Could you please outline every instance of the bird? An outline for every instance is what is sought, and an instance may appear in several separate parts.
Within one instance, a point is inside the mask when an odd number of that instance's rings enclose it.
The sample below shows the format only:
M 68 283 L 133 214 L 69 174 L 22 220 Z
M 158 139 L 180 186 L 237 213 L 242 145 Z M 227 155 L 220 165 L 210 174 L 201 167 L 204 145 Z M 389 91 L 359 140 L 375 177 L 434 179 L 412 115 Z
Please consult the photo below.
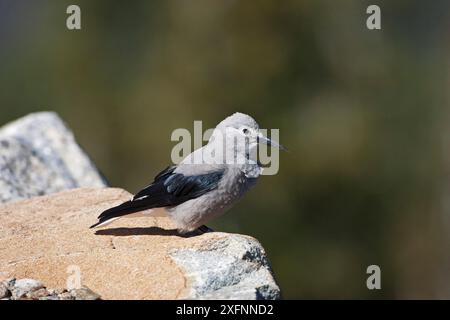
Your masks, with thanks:
M 212 231 L 205 224 L 222 215 L 241 199 L 256 183 L 263 170 L 262 166 L 257 160 L 256 151 L 259 144 L 264 144 L 287 151 L 285 147 L 263 135 L 257 122 L 247 114 L 236 112 L 223 120 L 215 127 L 207 144 L 189 154 L 178 164 L 169 166 L 158 174 L 151 183 L 134 195 L 132 199 L 102 212 L 98 217 L 98 222 L 89 228 L 102 227 L 122 217 L 149 216 L 159 216 L 166 215 L 175 223 L 177 230 L 180 234 L 187 234 L 191 232 L 198 232 L 202 233 Z

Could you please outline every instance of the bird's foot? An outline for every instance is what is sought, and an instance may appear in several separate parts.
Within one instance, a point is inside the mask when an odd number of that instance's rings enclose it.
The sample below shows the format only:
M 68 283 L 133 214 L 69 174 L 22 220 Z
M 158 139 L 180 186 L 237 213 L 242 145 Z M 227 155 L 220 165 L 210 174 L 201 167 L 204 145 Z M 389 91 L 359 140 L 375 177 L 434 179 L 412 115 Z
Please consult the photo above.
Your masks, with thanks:
M 214 232 L 214 230 L 210 228 L 205 225 L 200 226 L 197 230 L 197 231 L 201 232 L 201 234 L 205 233 Z
M 184 236 L 190 237 L 194 236 L 198 236 L 206 233 L 213 232 L 214 232 L 214 230 L 204 225 L 203 225 L 198 228 L 192 231 L 185 233 L 184 232 Z

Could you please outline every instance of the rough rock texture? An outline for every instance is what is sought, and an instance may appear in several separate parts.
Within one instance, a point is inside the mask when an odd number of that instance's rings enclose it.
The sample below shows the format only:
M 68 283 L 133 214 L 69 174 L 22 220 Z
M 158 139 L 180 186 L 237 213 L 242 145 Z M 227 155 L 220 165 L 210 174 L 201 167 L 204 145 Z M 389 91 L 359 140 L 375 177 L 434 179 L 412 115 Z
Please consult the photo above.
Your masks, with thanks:
M 29 115 L 0 128 L 0 203 L 29 198 L 35 196 L 53 193 L 68 189 L 82 187 L 104 187 L 106 183 L 90 160 L 77 144 L 72 133 L 55 113 L 43 112 Z
M 11 291 L 14 298 L 17 299 L 24 297 L 27 293 L 39 290 L 40 289 L 44 288 L 44 285 L 40 282 L 36 280 L 32 279 L 19 279 L 12 282 L 14 283 L 13 288 Z M 12 281 L 8 281 L 9 283 Z
M 32 279 L 18 279 L 12 278 L 0 282 L 0 300 L 99 300 L 100 296 L 88 288 L 80 288 L 68 290 L 64 289 L 48 289 L 39 281 Z
M 273 280 L 270 266 L 263 249 L 259 243 L 253 238 L 230 234 L 223 238 L 206 241 L 194 249 L 183 249 L 173 250 L 170 255 L 185 271 L 185 275 L 191 284 L 190 298 L 215 299 L 280 299 L 279 289 Z
M 272 275 L 264 250 L 257 240 L 247 236 L 214 232 L 192 237 L 181 237 L 167 217 L 121 219 L 99 230 L 88 229 L 101 211 L 130 198 L 131 194 L 119 189 L 87 189 L 71 190 L 0 206 L 0 280 L 14 277 L 37 279 L 50 287 L 65 288 L 70 278 L 74 277 L 74 270 L 80 270 L 81 285 L 88 287 L 105 299 L 273 299 L 280 298 L 280 291 Z
M 4 281 L 0 282 L 0 299 L 8 299 L 11 295 L 11 293 L 7 285 L 6 286 L 7 281 L 3 282 Z

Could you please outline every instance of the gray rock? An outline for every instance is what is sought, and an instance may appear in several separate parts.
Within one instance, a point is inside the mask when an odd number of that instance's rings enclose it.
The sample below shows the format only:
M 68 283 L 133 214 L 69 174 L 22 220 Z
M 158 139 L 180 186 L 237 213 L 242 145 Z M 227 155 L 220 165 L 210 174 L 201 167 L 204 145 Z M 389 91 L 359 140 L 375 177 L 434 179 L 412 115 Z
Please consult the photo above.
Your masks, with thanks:
M 44 288 L 42 288 L 37 290 L 29 292 L 26 295 L 26 297 L 32 299 L 38 299 L 40 298 L 49 296 L 49 292 Z
M 0 282 L 0 299 L 2 299 L 10 297 L 11 294 L 7 286 L 4 282 Z
M 98 300 L 100 299 L 100 295 L 97 294 L 88 288 L 86 287 L 82 287 L 84 288 L 74 289 L 70 290 L 70 293 L 75 300 Z
M 264 250 L 260 243 L 254 238 L 238 235 L 229 235 L 221 241 L 210 241 L 198 249 L 179 249 L 171 252 L 171 257 L 184 269 L 186 276 L 191 284 L 191 289 L 187 299 L 242 299 L 246 300 L 263 299 L 281 299 L 280 290 L 275 280 Z
M 64 292 L 58 295 L 58 298 L 61 300 L 74 300 L 75 298 L 71 293 L 66 291 L 67 292 Z
M 13 278 L 0 282 L 0 300 L 97 300 L 101 299 L 100 295 L 85 287 L 79 289 L 69 290 L 60 288 L 56 289 L 48 289 L 39 281 L 32 279 L 21 279 L 17 280 Z
M 7 287 L 10 291 L 12 290 L 16 281 L 16 279 L 14 278 L 9 278 L 2 282 L 7 286 Z
M 14 286 L 11 291 L 12 291 L 12 295 L 14 299 L 19 299 L 34 291 L 44 288 L 43 284 L 39 281 L 32 279 L 28 279 L 24 278 L 26 279 L 20 279 L 15 281 Z
M 60 288 L 58 289 L 53 289 L 51 292 L 51 293 L 59 296 L 68 292 L 68 291 L 69 290 Z
M 50 296 L 41 297 L 37 300 L 60 300 L 59 296 L 53 295 L 48 295 Z
M 58 116 L 52 112 L 42 112 L 29 115 L 6 125 L 0 129 L 0 203 L 8 202 L 61 191 L 68 189 L 82 187 L 103 187 L 107 184 L 88 157 L 77 144 L 72 133 Z

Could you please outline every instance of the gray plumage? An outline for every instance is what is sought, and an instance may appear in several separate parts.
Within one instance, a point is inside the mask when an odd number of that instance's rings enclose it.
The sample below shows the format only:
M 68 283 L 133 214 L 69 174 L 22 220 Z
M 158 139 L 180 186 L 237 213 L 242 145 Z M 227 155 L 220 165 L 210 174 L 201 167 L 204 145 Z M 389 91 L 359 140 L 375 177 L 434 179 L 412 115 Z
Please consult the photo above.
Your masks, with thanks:
M 213 132 L 209 141 L 205 146 L 196 150 L 185 158 L 179 165 L 170 167 L 158 174 L 150 185 L 138 192 L 131 200 L 103 212 L 99 217 L 99 221 L 91 227 L 103 226 L 121 217 L 128 216 L 144 215 L 155 216 L 165 212 L 176 224 L 178 229 L 181 233 L 193 231 L 215 218 L 221 215 L 236 203 L 250 188 L 254 186 L 262 170 L 255 158 L 258 143 L 266 143 L 283 149 L 283 147 L 265 137 L 260 133 L 258 123 L 251 117 L 241 113 L 235 113 L 218 124 Z

